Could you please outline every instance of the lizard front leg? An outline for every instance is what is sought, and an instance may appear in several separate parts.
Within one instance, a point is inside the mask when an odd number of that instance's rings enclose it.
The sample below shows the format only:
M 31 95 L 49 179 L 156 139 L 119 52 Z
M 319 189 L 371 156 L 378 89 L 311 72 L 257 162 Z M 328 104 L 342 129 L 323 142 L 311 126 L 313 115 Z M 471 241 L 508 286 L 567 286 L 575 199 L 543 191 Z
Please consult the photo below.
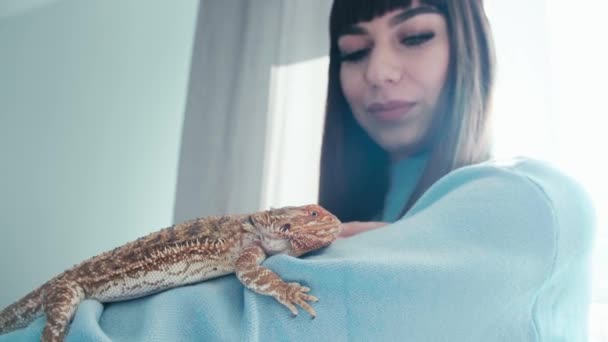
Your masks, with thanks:
M 71 281 L 65 281 L 61 280 L 52 284 L 49 290 L 44 297 L 44 311 L 46 315 L 46 324 L 43 331 L 42 337 L 42 341 L 47 342 L 56 342 L 63 341 L 69 327 L 69 324 L 79 304 L 85 297 L 82 287 L 75 282 Z
M 305 301 L 317 301 L 318 299 L 312 295 L 306 294 L 310 289 L 295 282 L 287 283 L 280 278 L 277 274 L 259 264 L 267 257 L 264 251 L 260 246 L 255 245 L 246 248 L 240 253 L 235 264 L 235 272 L 237 277 L 245 287 L 259 294 L 272 296 L 291 311 L 295 317 L 298 313 L 295 303 L 307 311 L 313 318 L 316 317 L 316 311 Z

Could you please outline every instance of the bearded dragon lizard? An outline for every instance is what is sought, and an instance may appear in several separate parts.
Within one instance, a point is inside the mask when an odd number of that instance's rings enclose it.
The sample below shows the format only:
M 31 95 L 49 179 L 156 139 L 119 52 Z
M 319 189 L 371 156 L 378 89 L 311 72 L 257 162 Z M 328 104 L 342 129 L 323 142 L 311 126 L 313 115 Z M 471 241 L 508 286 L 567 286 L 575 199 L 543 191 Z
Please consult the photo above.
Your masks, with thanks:
M 287 283 L 272 271 L 260 265 L 267 256 L 280 253 L 296 257 L 327 246 L 335 240 L 341 229 L 341 222 L 333 215 L 317 204 L 297 207 L 287 207 L 248 214 L 203 217 L 171 226 L 89 259 L 56 276 L 20 300 L 0 312 L 0 334 L 24 327 L 41 315 L 46 315 L 46 322 L 42 334 L 42 341 L 62 341 L 66 335 L 72 318 L 80 302 L 87 297 L 105 303 L 133 299 L 171 288 L 203 281 L 228 274 L 234 273 L 244 286 L 257 293 L 271 296 L 291 311 L 294 316 L 298 314 L 296 305 L 300 306 L 314 318 L 316 313 L 309 303 L 319 300 L 308 293 L 310 289 L 295 282 Z

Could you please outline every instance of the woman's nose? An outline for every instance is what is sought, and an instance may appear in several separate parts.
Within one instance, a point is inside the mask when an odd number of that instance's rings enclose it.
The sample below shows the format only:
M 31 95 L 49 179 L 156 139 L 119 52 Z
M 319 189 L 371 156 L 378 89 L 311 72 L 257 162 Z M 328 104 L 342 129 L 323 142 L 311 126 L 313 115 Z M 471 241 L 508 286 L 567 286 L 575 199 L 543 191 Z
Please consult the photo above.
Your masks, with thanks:
M 371 53 L 366 72 L 366 79 L 372 86 L 381 87 L 390 84 L 395 84 L 402 80 L 403 74 L 403 68 L 397 55 L 397 53 L 387 48 L 376 48 Z

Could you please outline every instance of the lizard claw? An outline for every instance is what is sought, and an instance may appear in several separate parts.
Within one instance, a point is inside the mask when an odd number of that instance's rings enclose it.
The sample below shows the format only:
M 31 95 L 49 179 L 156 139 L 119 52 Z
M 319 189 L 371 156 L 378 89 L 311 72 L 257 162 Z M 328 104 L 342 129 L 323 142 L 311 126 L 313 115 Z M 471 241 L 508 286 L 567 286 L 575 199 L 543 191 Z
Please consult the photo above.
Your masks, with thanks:
M 278 301 L 289 309 L 294 317 L 298 315 L 298 311 L 295 305 L 297 305 L 301 307 L 305 310 L 314 318 L 316 317 L 316 313 L 314 309 L 306 301 L 315 302 L 319 299 L 315 297 L 306 293 L 310 291 L 310 288 L 303 286 L 295 282 L 291 283 L 286 283 L 284 287 L 277 297 L 276 297 Z

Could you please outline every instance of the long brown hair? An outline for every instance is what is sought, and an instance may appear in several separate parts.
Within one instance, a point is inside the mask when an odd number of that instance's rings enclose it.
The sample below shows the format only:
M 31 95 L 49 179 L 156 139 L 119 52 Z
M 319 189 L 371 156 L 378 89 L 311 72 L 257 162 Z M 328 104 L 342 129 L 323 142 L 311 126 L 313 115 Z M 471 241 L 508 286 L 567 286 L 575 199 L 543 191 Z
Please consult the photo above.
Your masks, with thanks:
M 429 154 L 425 169 L 410 199 L 403 209 L 403 215 L 427 189 L 441 177 L 455 169 L 487 160 L 490 156 L 491 145 L 489 131 L 489 107 L 494 78 L 494 49 L 489 26 L 481 0 L 420 0 L 424 4 L 436 7 L 446 18 L 450 40 L 450 62 L 447 79 L 437 106 L 433 124 L 423 151 Z M 343 29 L 362 21 L 368 21 L 394 9 L 411 7 L 411 0 L 334 0 L 330 17 L 330 53 L 329 78 L 320 172 L 319 203 L 344 221 L 369 221 L 381 212 L 389 183 L 389 158 L 387 153 L 371 139 L 355 120 L 342 91 L 340 80 L 340 62 L 337 42 L 339 34 Z

